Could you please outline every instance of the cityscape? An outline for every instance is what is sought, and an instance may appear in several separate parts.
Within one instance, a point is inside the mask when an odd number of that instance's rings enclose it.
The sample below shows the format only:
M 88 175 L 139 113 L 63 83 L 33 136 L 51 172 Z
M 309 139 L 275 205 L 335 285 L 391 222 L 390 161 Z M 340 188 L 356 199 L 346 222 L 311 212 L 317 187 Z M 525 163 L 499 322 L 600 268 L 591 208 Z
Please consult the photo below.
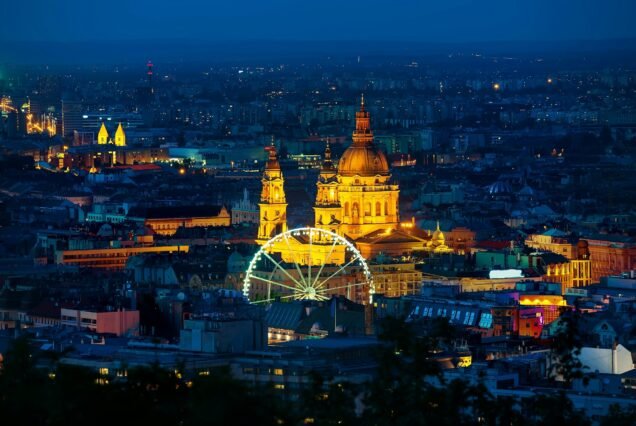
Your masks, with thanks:
M 450 1 L 446 4 L 362 2 L 303 5 L 287 2 L 228 4 L 187 0 L 183 4 L 119 2 L 110 10 L 72 0 L 58 11 L 36 11 L 35 5 L 7 4 L 7 25 L 0 29 L 0 423 L 13 425 L 136 424 L 183 425 L 636 425 L 636 33 L 632 24 L 636 6 L 618 0 L 527 4 Z M 37 32 L 23 30 L 41 18 Z

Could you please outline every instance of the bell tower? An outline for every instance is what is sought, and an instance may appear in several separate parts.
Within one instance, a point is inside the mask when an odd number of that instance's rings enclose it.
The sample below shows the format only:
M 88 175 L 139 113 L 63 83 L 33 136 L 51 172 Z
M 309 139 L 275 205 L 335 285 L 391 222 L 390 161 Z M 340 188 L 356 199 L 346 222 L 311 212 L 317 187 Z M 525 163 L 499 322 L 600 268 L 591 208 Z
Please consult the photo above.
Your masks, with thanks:
M 284 189 L 284 180 L 276 149 L 272 141 L 272 145 L 266 148 L 269 154 L 269 157 L 264 170 L 262 181 L 262 189 L 259 206 L 259 228 L 258 232 L 257 243 L 263 244 L 272 237 L 287 230 L 286 215 L 287 204 Z
M 100 128 L 100 129 L 98 133 L 98 139 L 97 137 L 98 144 L 102 145 L 103 144 L 107 144 L 109 141 L 109 135 L 105 125 L 103 121 Z
M 338 185 L 337 170 L 331 158 L 331 151 L 329 143 L 327 142 L 324 155 L 324 159 L 317 182 L 317 190 L 316 201 L 314 206 L 315 218 L 315 227 L 329 230 L 338 233 L 341 220 L 341 208 L 338 195 Z
M 115 141 L 114 141 L 116 146 L 126 146 L 126 136 L 121 123 L 119 123 L 115 135 Z

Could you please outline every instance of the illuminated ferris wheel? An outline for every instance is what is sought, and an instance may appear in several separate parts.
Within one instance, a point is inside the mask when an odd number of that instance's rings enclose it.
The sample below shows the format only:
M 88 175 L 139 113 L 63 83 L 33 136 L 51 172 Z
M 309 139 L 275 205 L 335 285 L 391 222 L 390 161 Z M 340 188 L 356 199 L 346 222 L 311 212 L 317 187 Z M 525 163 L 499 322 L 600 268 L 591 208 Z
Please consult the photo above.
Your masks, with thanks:
M 243 283 L 243 295 L 255 303 L 266 303 L 276 300 L 313 300 L 322 301 L 330 299 L 334 295 L 342 295 L 359 303 L 367 303 L 374 292 L 373 279 L 365 260 L 353 244 L 333 232 L 323 229 L 306 227 L 289 230 L 275 236 L 263 244 L 250 262 Z

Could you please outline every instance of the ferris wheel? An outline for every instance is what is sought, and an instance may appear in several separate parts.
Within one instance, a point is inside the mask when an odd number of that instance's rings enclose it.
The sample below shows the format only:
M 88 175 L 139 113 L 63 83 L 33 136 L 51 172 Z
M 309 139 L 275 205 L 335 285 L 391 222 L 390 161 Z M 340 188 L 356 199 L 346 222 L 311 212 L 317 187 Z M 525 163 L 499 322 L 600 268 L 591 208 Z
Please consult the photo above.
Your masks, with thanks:
M 354 245 L 334 232 L 318 228 L 305 227 L 289 230 L 274 236 L 263 244 L 250 262 L 243 283 L 243 295 L 254 303 L 267 303 L 276 300 L 313 300 L 322 301 L 330 299 L 334 295 L 342 295 L 359 303 L 366 303 L 374 293 L 373 279 L 366 261 Z

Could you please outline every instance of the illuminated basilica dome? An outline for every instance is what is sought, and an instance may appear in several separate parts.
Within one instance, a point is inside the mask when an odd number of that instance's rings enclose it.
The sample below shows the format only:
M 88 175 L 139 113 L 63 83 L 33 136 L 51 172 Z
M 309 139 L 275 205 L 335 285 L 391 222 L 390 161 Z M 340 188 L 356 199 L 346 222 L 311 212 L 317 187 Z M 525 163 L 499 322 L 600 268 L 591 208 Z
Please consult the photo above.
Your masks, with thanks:
M 369 112 L 364 109 L 364 97 L 362 99 L 360 112 L 356 112 L 356 128 L 352 136 L 353 144 L 344 152 L 339 161 L 338 172 L 341 176 L 373 176 L 380 175 L 384 176 L 389 174 L 389 167 L 387 159 L 384 153 L 373 145 L 373 134 L 370 127 L 370 119 Z
M 388 175 L 389 171 L 388 163 L 385 154 L 372 145 L 366 145 L 360 146 L 352 145 L 345 151 L 340 160 L 338 170 L 339 174 L 345 176 L 352 176 L 356 175 L 363 176 Z

